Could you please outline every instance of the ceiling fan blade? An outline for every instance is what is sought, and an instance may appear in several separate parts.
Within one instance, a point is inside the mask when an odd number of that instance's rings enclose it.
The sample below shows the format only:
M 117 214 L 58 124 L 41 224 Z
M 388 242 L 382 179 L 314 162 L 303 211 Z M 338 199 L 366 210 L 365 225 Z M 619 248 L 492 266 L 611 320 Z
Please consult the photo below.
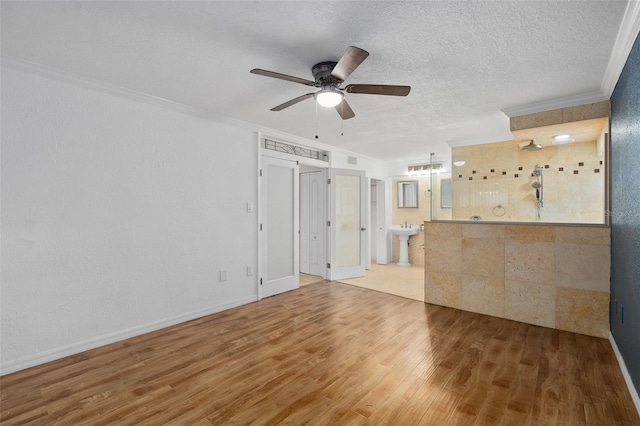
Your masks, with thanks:
M 346 120 L 355 117 L 355 114 L 350 106 L 344 98 L 341 103 L 335 106 L 336 110 L 343 120 Z
M 331 76 L 341 81 L 345 81 L 351 74 L 369 55 L 367 51 L 353 46 L 349 46 L 341 58 L 337 63 L 331 73 Z
M 250 73 L 270 77 L 302 84 L 309 86 L 314 86 L 316 82 L 305 79 L 287 75 L 271 71 L 256 68 L 251 70 Z
M 349 93 L 360 94 L 373 94 L 380 95 L 403 96 L 407 96 L 411 90 L 411 86 L 383 85 L 361 84 L 352 84 L 345 87 L 344 90 Z
M 291 106 L 304 100 L 313 96 L 315 94 L 313 93 L 309 93 L 290 100 L 271 109 L 271 111 L 279 111 Z

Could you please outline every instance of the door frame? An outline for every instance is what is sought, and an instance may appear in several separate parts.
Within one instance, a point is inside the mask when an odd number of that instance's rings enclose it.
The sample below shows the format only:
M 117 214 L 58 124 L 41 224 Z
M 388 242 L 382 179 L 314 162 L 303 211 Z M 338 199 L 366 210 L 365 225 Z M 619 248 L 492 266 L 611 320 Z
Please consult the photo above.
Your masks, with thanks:
M 330 168 L 329 172 L 328 209 L 328 217 L 331 218 L 328 235 L 328 257 L 330 266 L 327 271 L 327 279 L 334 280 L 353 278 L 364 276 L 366 261 L 366 255 L 370 252 L 366 245 L 368 240 L 367 236 L 368 232 L 369 214 L 368 179 L 364 170 L 343 169 L 337 168 Z M 360 258 L 359 265 L 340 267 L 336 267 L 336 234 L 337 230 L 336 221 L 336 175 L 355 176 L 360 177 L 360 217 L 359 222 L 360 234 Z
M 259 258 L 258 300 L 274 295 L 299 288 L 299 171 L 299 164 L 297 160 L 285 159 L 262 154 L 260 158 L 259 186 L 260 190 L 259 211 Z M 269 229 L 267 206 L 269 195 L 264 189 L 268 189 L 267 184 L 268 175 L 267 168 L 270 164 L 291 169 L 293 174 L 292 191 L 293 197 L 292 204 L 293 210 L 292 215 L 293 221 L 291 238 L 293 246 L 293 268 L 292 275 L 274 279 L 273 282 L 268 281 L 268 257 Z M 274 286 L 266 291 L 264 285 Z
M 323 266 L 316 269 L 310 264 L 308 273 L 312 275 L 320 276 L 325 280 L 327 276 L 327 267 L 326 269 L 328 251 L 327 246 L 328 231 L 326 226 L 327 218 L 327 202 L 328 198 L 326 185 L 328 168 L 311 167 L 307 167 L 303 163 L 300 167 L 299 177 L 308 173 L 310 177 L 314 173 L 320 173 L 321 189 L 319 194 L 317 214 L 319 214 L 318 221 L 321 227 L 319 232 L 321 240 L 320 242 L 321 252 L 318 253 L 319 257 L 319 264 Z M 302 260 L 303 248 L 302 244 L 305 231 L 303 224 L 303 219 L 301 215 L 300 223 L 300 254 L 301 272 L 302 270 Z M 302 215 L 303 209 L 303 187 L 301 178 L 300 189 L 300 211 Z
M 296 161 L 299 165 L 315 167 L 322 170 L 328 179 L 333 161 L 326 161 L 297 156 L 292 154 L 266 149 L 262 145 L 264 139 L 281 139 L 278 137 L 271 137 L 258 131 L 258 169 L 262 167 L 261 158 L 266 157 L 277 158 L 290 161 Z M 367 185 L 370 185 L 370 180 L 366 175 L 366 170 L 340 169 L 364 174 L 363 193 L 364 193 L 361 216 L 365 217 L 361 221 L 365 229 L 360 236 L 366 241 L 373 237 L 370 225 L 370 212 L 369 195 Z M 329 264 L 332 255 L 331 248 L 331 228 L 327 225 L 325 243 L 325 254 Z M 262 233 L 258 230 L 258 271 L 262 272 L 263 252 Z M 389 215 L 386 206 L 386 185 L 382 190 L 382 196 L 383 221 L 386 230 Z M 370 248 L 365 242 L 361 251 L 361 263 L 364 267 L 370 260 Z M 333 204 L 329 198 L 330 192 L 329 187 L 325 192 L 325 218 L 331 217 L 331 209 Z M 258 227 L 260 227 L 260 222 L 263 214 L 261 210 L 262 200 L 261 183 L 258 177 Z M 282 139 L 280 140 L 285 143 L 319 149 L 299 142 Z M 327 266 L 323 279 L 332 280 L 331 269 Z M 258 292 L 258 301 L 262 298 L 260 282 L 260 277 L 256 281 Z M 387 258 L 390 252 L 387 242 L 383 247 L 379 246 L 378 250 L 387 251 Z M 297 267 L 299 272 L 299 233 L 298 236 L 298 252 Z M 345 279 L 350 277 L 343 277 L 333 274 L 334 279 Z M 298 186 L 299 184 L 299 173 L 298 175 Z

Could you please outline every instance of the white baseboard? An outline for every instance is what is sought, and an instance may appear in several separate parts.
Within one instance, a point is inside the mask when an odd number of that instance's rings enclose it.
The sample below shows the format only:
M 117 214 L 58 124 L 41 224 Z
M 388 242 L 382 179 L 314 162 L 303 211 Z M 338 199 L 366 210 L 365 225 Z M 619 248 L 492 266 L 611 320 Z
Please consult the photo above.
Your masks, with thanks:
M 614 351 L 616 357 L 621 369 L 623 376 L 628 388 L 637 411 L 640 416 L 640 397 L 637 390 L 635 388 L 625 364 L 621 354 L 618 348 L 614 338 L 611 332 L 609 332 L 609 340 Z
M 0 367 L 0 376 L 4 375 L 73 355 L 102 346 L 161 329 L 209 315 L 249 303 L 257 301 L 257 296 L 252 296 L 235 300 L 228 303 L 203 310 L 188 313 L 164 319 L 143 325 L 123 330 L 113 333 L 40 353 L 20 359 L 3 363 Z

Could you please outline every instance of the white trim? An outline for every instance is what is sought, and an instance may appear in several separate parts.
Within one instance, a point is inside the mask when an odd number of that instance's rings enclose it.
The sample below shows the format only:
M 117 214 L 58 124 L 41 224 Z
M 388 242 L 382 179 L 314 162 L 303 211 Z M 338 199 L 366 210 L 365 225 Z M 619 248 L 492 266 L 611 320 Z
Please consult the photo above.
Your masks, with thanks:
M 610 97 L 604 94 L 599 91 L 592 92 L 541 101 L 523 105 L 503 109 L 502 112 L 510 118 L 530 114 L 558 109 L 578 106 L 608 100 Z
M 624 379 L 637 411 L 640 416 L 640 397 L 637 390 L 635 388 L 623 358 L 618 348 L 613 335 L 609 331 L 609 341 L 614 351 L 617 360 L 623 375 Z
M 609 100 L 611 96 L 637 37 L 640 32 L 640 0 L 630 0 L 625 10 L 601 85 L 598 91 L 552 99 L 503 109 L 502 112 L 509 117 L 513 117 L 546 111 L 577 106 L 592 103 Z
M 378 162 L 382 162 L 382 160 L 371 157 L 355 152 L 342 149 L 337 147 L 247 122 L 216 114 L 212 112 L 145 93 L 133 90 L 83 76 L 78 74 L 31 62 L 15 57 L 7 55 L 0 55 L 2 65 L 20 71 L 40 76 L 118 97 L 175 111 L 199 118 L 258 132 L 263 137 L 276 140 L 280 139 L 289 143 L 297 143 L 309 148 L 318 149 L 330 152 L 330 159 L 332 154 L 337 152 L 347 155 L 355 156 L 360 159 Z
M 640 1 L 634 0 L 630 0 L 626 8 L 607 67 L 601 86 L 600 90 L 607 98 L 611 97 L 635 41 L 640 31 Z
M 186 113 L 192 115 L 203 115 L 204 111 L 158 97 L 107 83 L 70 72 L 39 64 L 34 63 L 18 58 L 6 55 L 2 55 L 2 65 L 21 71 L 53 79 L 57 81 L 68 83 L 85 88 L 94 90 L 135 101 L 142 102 Z
M 228 303 L 211 308 L 188 313 L 156 321 L 143 325 L 134 327 L 69 345 L 40 353 L 16 360 L 3 363 L 0 367 L 0 376 L 56 360 L 130 338 L 179 324 L 209 315 L 246 304 L 257 301 L 257 296 L 251 296 L 232 301 Z
M 2 65 L 19 71 L 36 75 L 69 84 L 137 102 L 143 103 L 167 109 L 200 118 L 221 123 L 256 131 L 258 126 L 228 117 L 217 115 L 208 111 L 146 93 L 111 84 L 67 71 L 31 62 L 15 57 L 7 55 L 1 55 Z

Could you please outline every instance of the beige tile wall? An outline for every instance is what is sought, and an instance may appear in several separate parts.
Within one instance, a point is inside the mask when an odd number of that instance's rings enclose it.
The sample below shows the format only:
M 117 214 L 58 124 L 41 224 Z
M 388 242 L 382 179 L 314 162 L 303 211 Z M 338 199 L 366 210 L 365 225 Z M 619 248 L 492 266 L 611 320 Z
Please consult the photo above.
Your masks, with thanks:
M 452 148 L 452 161 L 465 161 L 463 166 L 453 166 L 453 199 L 452 220 L 468 220 L 473 216 L 478 216 L 487 221 L 506 221 L 537 222 L 535 190 L 532 185 L 537 179 L 531 175 L 537 163 L 543 167 L 544 195 L 544 207 L 541 212 L 541 221 L 549 223 L 582 223 L 601 224 L 605 222 L 605 170 L 604 159 L 599 152 L 597 139 L 589 142 L 553 146 L 547 145 L 541 151 L 527 152 L 520 150 L 519 141 L 509 141 Z
M 427 222 L 425 226 L 425 298 L 426 302 L 528 323 L 600 337 L 608 337 L 610 249 L 610 229 L 605 227 L 465 223 Z

